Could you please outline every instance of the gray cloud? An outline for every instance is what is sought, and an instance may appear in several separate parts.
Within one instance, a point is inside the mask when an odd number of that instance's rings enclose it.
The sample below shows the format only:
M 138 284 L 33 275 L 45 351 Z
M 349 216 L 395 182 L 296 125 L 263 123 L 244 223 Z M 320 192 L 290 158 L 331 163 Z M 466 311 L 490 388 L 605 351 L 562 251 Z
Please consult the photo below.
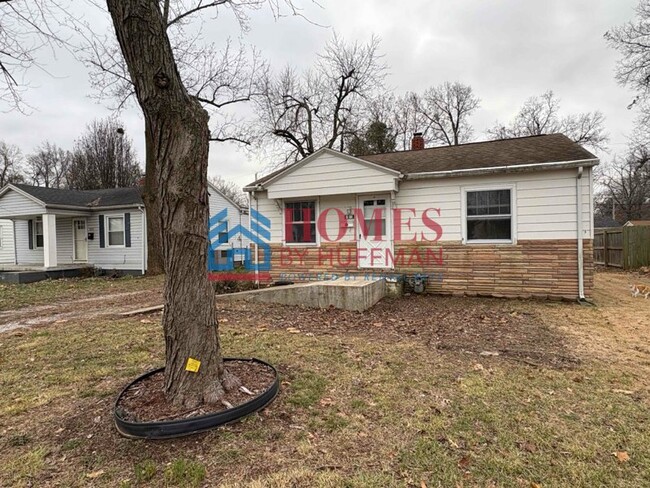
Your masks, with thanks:
M 497 120 L 508 121 L 527 98 L 552 88 L 561 99 L 563 112 L 600 110 L 605 114 L 613 152 L 624 150 L 625 136 L 633 127 L 634 113 L 625 109 L 633 94 L 614 83 L 613 72 L 619 54 L 607 47 L 602 37 L 605 31 L 632 18 L 637 0 L 554 0 L 543 2 L 504 0 L 488 2 L 481 0 L 412 0 L 408 2 L 389 0 L 330 0 L 323 2 L 324 9 L 308 4 L 306 14 L 312 21 L 329 27 L 319 27 L 299 18 L 283 18 L 275 21 L 265 9 L 251 14 L 251 31 L 242 37 L 242 42 L 256 46 L 276 70 L 287 64 L 307 68 L 334 30 L 347 39 L 368 40 L 373 33 L 383 38 L 382 48 L 391 72 L 387 83 L 397 91 L 422 90 L 431 85 L 456 80 L 472 85 L 483 105 L 472 120 L 478 137 Z M 93 118 L 110 115 L 111 111 L 90 99 L 91 92 L 86 69 L 68 53 L 58 52 L 55 60 L 50 51 L 43 51 L 41 57 L 51 75 L 34 69 L 29 74 L 31 86 L 26 100 L 37 109 L 29 117 L 13 112 L 0 115 L 0 139 L 18 145 L 26 154 L 46 139 L 68 148 Z M 209 171 L 242 185 L 251 181 L 255 172 L 263 169 L 268 162 L 253 159 L 234 144 L 218 144 L 211 147 Z M 219 41 L 240 35 L 236 22 L 225 13 L 205 26 L 208 38 Z M 142 158 L 144 153 L 143 121 L 136 107 L 130 107 L 120 115 Z M 111 32 L 107 16 L 93 9 L 83 12 L 98 32 Z

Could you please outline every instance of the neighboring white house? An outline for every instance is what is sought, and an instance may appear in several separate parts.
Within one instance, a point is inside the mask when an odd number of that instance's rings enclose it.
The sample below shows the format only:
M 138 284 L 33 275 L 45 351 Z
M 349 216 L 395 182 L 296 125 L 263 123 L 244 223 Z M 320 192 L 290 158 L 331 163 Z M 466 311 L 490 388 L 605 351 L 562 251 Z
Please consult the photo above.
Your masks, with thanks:
M 45 188 L 19 184 L 9 184 L 0 190 L 0 271 L 28 269 L 53 272 L 88 266 L 130 274 L 142 274 L 146 271 L 147 253 L 146 215 L 140 188 L 127 188 L 83 191 Z M 214 215 L 228 207 L 226 226 L 234 226 L 240 223 L 246 212 L 210 184 L 209 188 L 210 216 Z M 222 247 L 248 246 L 248 242 L 240 240 L 237 236 L 225 236 L 227 241 Z
M 569 298 L 589 296 L 592 286 L 593 192 L 592 167 L 599 163 L 596 157 L 563 135 L 556 134 L 424 149 L 420 135 L 414 138 L 414 150 L 357 157 L 325 148 L 296 163 L 253 182 L 244 189 L 251 194 L 251 206 L 271 221 L 269 242 L 272 279 L 295 281 L 320 278 L 324 272 L 340 276 L 357 273 L 424 275 L 429 292 L 517 296 L 545 296 Z

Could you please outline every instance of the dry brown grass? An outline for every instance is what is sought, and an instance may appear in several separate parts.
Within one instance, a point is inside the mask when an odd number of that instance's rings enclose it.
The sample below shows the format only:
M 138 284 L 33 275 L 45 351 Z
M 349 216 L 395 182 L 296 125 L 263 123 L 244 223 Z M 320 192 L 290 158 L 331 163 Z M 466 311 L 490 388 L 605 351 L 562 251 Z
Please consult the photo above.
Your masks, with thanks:
M 0 335 L 0 486 L 116 486 L 333 487 L 448 486 L 481 486 L 530 487 L 532 482 L 545 486 L 644 486 L 650 477 L 649 393 L 644 378 L 648 376 L 648 301 L 626 299 L 625 275 L 597 275 L 597 307 L 582 307 L 574 304 L 478 299 L 445 299 L 437 297 L 389 304 L 363 315 L 329 311 L 314 312 L 284 307 L 255 308 L 245 304 L 225 305 L 221 311 L 224 348 L 230 356 L 258 356 L 277 365 L 282 375 L 282 394 L 270 408 L 233 426 L 181 440 L 158 442 L 131 441 L 117 435 L 111 421 L 112 402 L 119 389 L 133 376 L 162 363 L 162 337 L 156 316 L 127 319 L 79 320 Z M 570 367 L 553 361 L 531 366 L 540 358 L 523 355 L 480 356 L 492 336 L 499 350 L 531 350 L 541 336 L 548 351 L 580 359 Z M 416 304 L 419 312 L 400 323 L 397 316 L 404 303 Z M 621 463 L 612 453 L 626 451 L 631 459 Z M 464 321 L 469 327 L 444 327 Z M 295 333 L 296 318 L 304 317 Z

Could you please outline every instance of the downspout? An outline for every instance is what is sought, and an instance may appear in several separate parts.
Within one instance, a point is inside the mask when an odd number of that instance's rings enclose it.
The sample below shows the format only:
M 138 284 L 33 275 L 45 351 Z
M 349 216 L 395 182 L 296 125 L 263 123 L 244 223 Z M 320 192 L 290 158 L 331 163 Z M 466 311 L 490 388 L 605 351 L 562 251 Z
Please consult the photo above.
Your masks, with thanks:
M 581 165 L 578 169 L 576 180 L 577 204 L 577 247 L 578 269 L 578 301 L 585 301 L 584 286 L 584 263 L 583 240 L 583 236 L 582 199 L 582 192 L 581 183 L 583 172 L 583 168 Z
M 142 258 L 141 266 L 141 270 L 143 277 L 146 273 L 147 265 L 147 255 L 148 239 L 147 232 L 146 209 L 143 207 L 138 207 L 142 214 L 142 243 L 141 260 Z
M 12 219 L 12 238 L 13 242 L 14 258 L 14 265 L 18 265 L 18 257 L 16 239 L 16 223 L 14 219 Z

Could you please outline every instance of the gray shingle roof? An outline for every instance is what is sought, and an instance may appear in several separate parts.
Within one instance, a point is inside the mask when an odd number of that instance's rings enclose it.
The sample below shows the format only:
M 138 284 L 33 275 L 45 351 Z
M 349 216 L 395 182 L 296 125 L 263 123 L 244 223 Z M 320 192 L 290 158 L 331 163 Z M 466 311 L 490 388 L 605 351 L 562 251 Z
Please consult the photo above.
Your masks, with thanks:
M 40 187 L 22 184 L 15 184 L 14 186 L 36 198 L 47 205 L 55 205 L 85 207 L 104 207 L 134 205 L 142 205 L 141 188 L 125 188 L 94 190 L 77 190 L 57 189 Z
M 598 158 L 591 153 L 561 133 L 472 143 L 455 146 L 445 146 L 422 149 L 364 156 L 358 158 L 406 174 L 459 170 L 482 169 L 487 168 L 575 161 Z M 283 168 L 267 175 L 248 185 L 249 187 L 266 182 L 288 168 Z

